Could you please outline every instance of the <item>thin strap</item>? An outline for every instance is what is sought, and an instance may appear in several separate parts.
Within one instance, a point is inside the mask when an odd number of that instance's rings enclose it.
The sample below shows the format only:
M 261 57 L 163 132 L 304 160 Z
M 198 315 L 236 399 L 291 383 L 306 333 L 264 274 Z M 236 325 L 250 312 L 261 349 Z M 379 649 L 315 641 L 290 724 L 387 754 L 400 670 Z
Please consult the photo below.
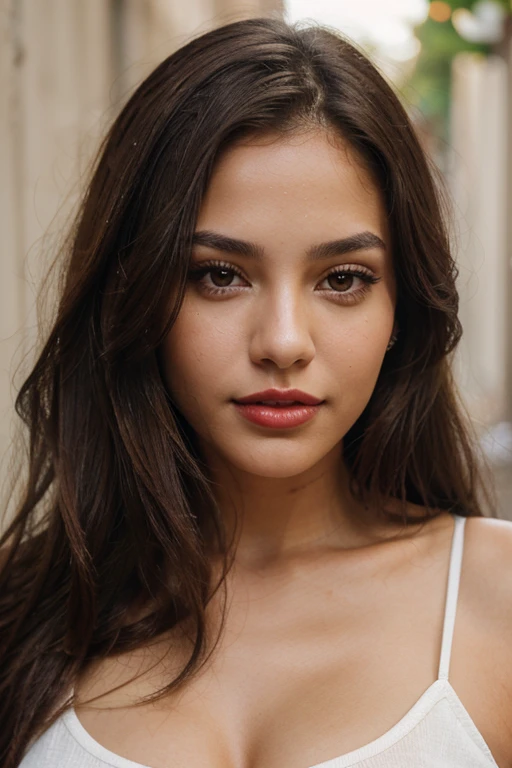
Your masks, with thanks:
M 454 530 L 453 530 L 446 600 L 438 679 L 448 679 L 449 669 L 457 603 L 464 542 L 464 529 L 467 518 L 454 514 Z

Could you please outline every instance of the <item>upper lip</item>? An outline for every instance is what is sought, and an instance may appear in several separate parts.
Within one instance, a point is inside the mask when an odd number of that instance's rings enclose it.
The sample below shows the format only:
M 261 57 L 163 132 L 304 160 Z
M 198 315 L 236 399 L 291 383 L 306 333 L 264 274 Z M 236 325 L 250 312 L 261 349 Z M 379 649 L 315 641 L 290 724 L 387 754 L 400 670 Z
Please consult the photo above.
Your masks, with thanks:
M 306 405 L 314 405 L 321 404 L 322 400 L 302 391 L 295 389 L 281 390 L 272 388 L 243 397 L 235 400 L 236 403 L 245 404 L 266 401 L 272 401 L 287 402 L 285 401 L 299 402 Z

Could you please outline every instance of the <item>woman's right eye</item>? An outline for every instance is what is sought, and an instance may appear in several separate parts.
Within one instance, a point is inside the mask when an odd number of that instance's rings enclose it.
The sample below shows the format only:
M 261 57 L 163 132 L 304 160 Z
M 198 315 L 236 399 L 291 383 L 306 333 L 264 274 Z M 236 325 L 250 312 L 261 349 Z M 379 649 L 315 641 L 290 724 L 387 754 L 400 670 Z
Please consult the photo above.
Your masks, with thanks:
M 189 279 L 198 285 L 202 291 L 210 294 L 221 293 L 226 289 L 242 287 L 241 286 L 232 284 L 233 276 L 243 278 L 239 270 L 232 266 L 221 262 L 210 262 L 204 262 L 189 269 Z

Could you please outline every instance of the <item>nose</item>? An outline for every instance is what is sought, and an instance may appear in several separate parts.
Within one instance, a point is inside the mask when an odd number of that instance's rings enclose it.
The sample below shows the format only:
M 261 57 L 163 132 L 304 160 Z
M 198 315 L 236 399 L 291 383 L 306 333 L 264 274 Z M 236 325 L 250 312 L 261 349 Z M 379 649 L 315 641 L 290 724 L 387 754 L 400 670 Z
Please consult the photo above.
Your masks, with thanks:
M 252 319 L 250 350 L 251 361 L 258 365 L 270 362 L 283 370 L 296 364 L 307 365 L 315 355 L 315 347 L 312 335 L 311 319 L 311 309 L 299 291 L 289 287 L 285 287 L 268 296 L 258 307 Z

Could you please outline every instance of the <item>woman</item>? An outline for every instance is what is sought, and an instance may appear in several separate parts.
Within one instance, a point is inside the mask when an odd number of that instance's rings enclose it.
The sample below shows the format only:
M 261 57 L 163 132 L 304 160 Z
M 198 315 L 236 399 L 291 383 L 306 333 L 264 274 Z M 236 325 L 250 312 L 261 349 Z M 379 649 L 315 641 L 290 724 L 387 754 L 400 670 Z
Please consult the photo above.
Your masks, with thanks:
M 460 337 L 454 265 L 431 173 L 406 114 L 388 85 L 360 52 L 328 29 L 294 27 L 277 20 L 254 19 L 228 25 L 195 39 L 162 63 L 135 92 L 108 134 L 81 211 L 66 267 L 57 318 L 43 351 L 20 393 L 16 407 L 31 431 L 30 471 L 19 513 L 2 540 L 5 552 L 1 586 L 2 656 L 0 699 L 3 767 L 132 767 L 290 768 L 358 766 L 512 766 L 512 570 L 512 529 L 508 523 L 482 518 L 477 461 L 451 379 L 450 356 Z

